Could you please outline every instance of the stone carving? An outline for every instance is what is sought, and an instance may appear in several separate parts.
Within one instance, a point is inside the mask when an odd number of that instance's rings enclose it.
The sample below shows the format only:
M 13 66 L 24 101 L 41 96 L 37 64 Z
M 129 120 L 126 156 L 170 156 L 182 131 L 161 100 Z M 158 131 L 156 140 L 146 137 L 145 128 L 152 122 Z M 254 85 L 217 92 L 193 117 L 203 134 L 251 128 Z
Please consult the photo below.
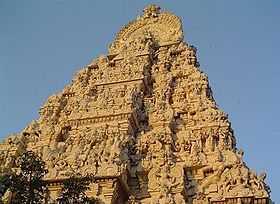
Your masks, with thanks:
M 95 197 L 102 203 L 154 203 L 158 204 L 187 203 L 249 203 L 248 199 L 260 203 L 269 199 L 270 188 L 265 184 L 265 174 L 257 174 L 248 168 L 243 160 L 243 151 L 236 149 L 236 140 L 227 115 L 219 109 L 213 97 L 206 74 L 200 71 L 196 48 L 183 41 L 182 23 L 178 17 L 168 12 L 161 12 L 159 6 L 151 5 L 144 9 L 143 15 L 122 28 L 110 46 L 108 55 L 101 55 L 75 74 L 71 84 L 67 85 L 62 91 L 49 97 L 40 110 L 40 118 L 30 123 L 21 133 L 8 137 L 0 146 L 0 171 L 8 171 L 16 167 L 15 158 L 26 149 L 35 151 L 45 161 L 49 171 L 45 179 L 49 181 L 51 191 L 58 193 L 59 182 L 75 172 L 81 175 L 94 175 L 88 194 Z

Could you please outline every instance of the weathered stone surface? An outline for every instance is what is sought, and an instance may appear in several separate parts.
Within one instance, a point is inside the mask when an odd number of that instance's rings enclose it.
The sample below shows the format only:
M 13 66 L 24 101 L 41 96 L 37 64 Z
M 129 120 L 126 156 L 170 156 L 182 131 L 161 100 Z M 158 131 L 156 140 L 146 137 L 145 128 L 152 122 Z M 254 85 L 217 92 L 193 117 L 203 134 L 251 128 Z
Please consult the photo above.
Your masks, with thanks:
M 59 192 L 61 181 L 72 173 L 95 174 L 89 194 L 99 199 L 101 203 L 153 203 L 157 204 L 174 203 L 266 203 L 270 192 L 269 188 L 264 182 L 265 174 L 258 175 L 247 167 L 242 158 L 243 152 L 236 148 L 236 141 L 227 115 L 217 107 L 206 75 L 199 68 L 195 47 L 183 41 L 182 23 L 178 17 L 168 12 L 160 12 L 160 8 L 154 5 L 146 7 L 142 16 L 122 28 L 109 48 L 109 54 L 100 56 L 76 74 L 71 84 L 67 86 L 59 93 L 49 97 L 40 110 L 40 118 L 30 123 L 21 133 L 8 137 L 0 146 L 0 158 L 2 171 L 7 171 L 15 167 L 15 157 L 26 149 L 36 151 L 46 163 L 49 171 L 46 179 L 50 181 L 51 199 L 55 199 Z

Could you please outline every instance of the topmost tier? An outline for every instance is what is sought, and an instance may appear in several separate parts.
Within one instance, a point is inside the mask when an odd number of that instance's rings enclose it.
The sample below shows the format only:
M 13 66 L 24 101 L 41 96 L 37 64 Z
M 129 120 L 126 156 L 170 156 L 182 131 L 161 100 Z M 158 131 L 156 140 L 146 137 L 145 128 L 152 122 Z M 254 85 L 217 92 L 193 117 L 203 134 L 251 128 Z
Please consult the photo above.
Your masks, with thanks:
M 126 42 L 130 42 L 139 37 L 145 35 L 150 35 L 159 46 L 175 43 L 183 40 L 183 36 L 182 25 L 180 18 L 176 16 L 169 12 L 160 12 L 160 7 L 152 4 L 143 9 L 143 15 L 128 24 L 122 28 L 116 36 L 116 38 L 109 48 L 109 54 L 116 54 L 126 47 Z

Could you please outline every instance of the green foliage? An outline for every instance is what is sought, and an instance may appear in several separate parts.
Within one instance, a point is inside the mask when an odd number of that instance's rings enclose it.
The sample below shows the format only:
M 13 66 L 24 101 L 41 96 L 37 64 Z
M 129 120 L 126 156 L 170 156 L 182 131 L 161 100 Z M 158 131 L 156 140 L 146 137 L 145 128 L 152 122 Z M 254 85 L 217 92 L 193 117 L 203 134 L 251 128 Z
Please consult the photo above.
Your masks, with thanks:
M 273 202 L 270 198 L 269 200 L 269 204 L 275 204 L 275 202 Z
M 89 181 L 88 177 L 84 178 L 79 177 L 79 175 L 76 176 L 74 175 L 67 179 L 63 182 L 63 186 L 61 194 L 57 201 L 60 204 L 92 204 L 96 203 L 94 199 L 92 199 L 88 198 L 85 192 L 89 189 L 88 184 L 89 186 Z
M 44 199 L 47 189 L 45 181 L 43 181 L 43 178 L 47 172 L 45 168 L 45 163 L 35 153 L 31 151 L 27 151 L 20 156 L 18 160 L 18 164 L 19 170 L 17 173 L 12 173 L 7 177 L 2 180 L 5 181 L 0 184 L 6 184 L 4 191 L 8 189 L 13 193 L 12 204 L 35 204 L 42 203 Z
M 9 188 L 11 183 L 10 181 L 11 175 L 6 173 L 7 174 L 4 174 L 0 175 L 0 204 L 4 203 L 3 202 L 2 200 L 5 194 Z
M 4 175 L 0 175 L 0 198 L 2 198 L 5 193 L 8 189 L 10 185 L 10 175 L 6 174 L 2 174 Z

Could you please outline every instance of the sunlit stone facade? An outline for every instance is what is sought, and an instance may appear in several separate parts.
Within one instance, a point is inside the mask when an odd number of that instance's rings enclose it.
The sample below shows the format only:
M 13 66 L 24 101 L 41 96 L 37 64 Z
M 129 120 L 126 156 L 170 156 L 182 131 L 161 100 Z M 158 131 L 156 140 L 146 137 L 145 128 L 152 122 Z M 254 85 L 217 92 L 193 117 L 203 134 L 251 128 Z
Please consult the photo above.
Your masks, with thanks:
M 15 167 L 15 157 L 25 150 L 32 150 L 40 155 L 45 162 L 49 171 L 45 179 L 49 182 L 49 203 L 53 202 L 59 194 L 63 180 L 75 172 L 83 175 L 94 174 L 88 195 L 97 198 L 99 203 L 179 204 L 187 203 L 192 204 L 266 204 L 269 199 L 269 188 L 264 182 L 265 174 L 257 174 L 249 169 L 243 161 L 243 152 L 236 148 L 236 141 L 227 114 L 218 108 L 209 85 L 207 75 L 200 70 L 195 47 L 184 41 L 181 19 L 168 11 L 161 12 L 159 7 L 151 5 L 145 8 L 142 15 L 122 28 L 109 48 L 108 54 L 95 59 L 76 74 L 71 83 L 60 92 L 49 97 L 40 110 L 40 119 L 31 122 L 21 133 L 8 137 L 0 146 L 0 158 L 2 169 L 7 170 Z

